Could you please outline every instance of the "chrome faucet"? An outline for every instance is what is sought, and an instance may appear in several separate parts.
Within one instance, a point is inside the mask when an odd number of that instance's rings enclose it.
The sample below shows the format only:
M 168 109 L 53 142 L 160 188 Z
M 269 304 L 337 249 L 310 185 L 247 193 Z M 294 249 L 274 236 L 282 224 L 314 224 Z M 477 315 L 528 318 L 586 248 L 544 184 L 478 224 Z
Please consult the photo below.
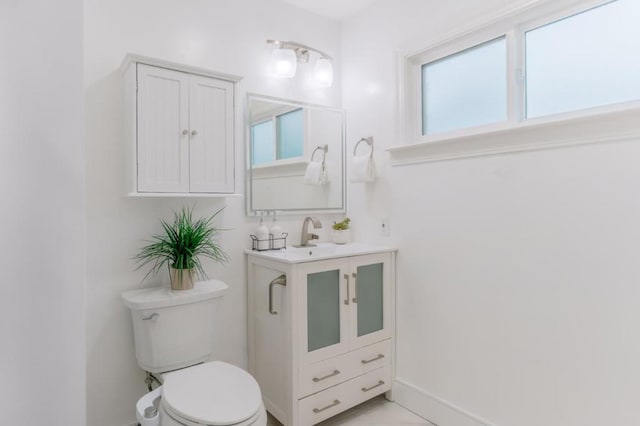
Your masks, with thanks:
M 320 237 L 313 233 L 309 233 L 308 226 L 310 222 L 313 224 L 314 229 L 319 229 L 323 227 L 320 221 L 317 217 L 306 217 L 303 222 L 301 236 L 301 242 L 299 247 L 308 247 L 315 246 L 315 244 L 309 244 L 310 240 L 318 239 Z

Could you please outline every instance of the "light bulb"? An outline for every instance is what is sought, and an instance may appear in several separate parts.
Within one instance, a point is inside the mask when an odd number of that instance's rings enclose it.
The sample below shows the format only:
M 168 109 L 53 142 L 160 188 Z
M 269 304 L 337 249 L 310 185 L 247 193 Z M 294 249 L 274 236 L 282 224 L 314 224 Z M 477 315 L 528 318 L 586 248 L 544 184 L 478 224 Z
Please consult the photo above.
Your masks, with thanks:
M 297 67 L 297 58 L 293 49 L 274 49 L 272 53 L 271 62 L 271 74 L 276 77 L 285 78 L 291 78 L 295 76 Z
M 329 59 L 321 57 L 316 61 L 314 75 L 315 73 L 315 78 L 319 86 L 324 87 L 329 87 L 332 85 L 334 76 L 332 63 Z

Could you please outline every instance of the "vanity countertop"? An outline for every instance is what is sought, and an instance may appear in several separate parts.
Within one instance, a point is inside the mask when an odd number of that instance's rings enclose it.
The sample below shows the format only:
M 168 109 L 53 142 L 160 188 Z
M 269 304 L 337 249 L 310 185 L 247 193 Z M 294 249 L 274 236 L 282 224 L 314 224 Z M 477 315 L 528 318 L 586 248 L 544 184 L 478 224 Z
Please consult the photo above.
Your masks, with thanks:
M 396 247 L 365 243 L 351 243 L 345 244 L 321 243 L 316 243 L 316 246 L 308 247 L 295 247 L 291 246 L 281 250 L 257 251 L 246 249 L 245 254 L 275 261 L 292 264 L 337 258 L 386 252 L 399 250 Z

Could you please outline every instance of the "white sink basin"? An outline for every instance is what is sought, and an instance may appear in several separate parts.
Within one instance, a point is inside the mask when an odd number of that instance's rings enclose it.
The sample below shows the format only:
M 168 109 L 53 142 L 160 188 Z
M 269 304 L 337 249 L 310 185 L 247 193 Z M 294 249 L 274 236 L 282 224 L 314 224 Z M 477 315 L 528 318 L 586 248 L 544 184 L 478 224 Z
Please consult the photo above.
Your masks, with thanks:
M 314 246 L 300 247 L 290 246 L 282 251 L 288 256 L 299 257 L 315 257 L 336 252 L 337 245 L 329 243 L 319 243 Z
M 356 255 L 374 253 L 388 251 L 390 248 L 375 245 L 358 243 L 353 243 L 338 245 L 331 243 L 316 243 L 316 246 L 306 247 L 296 247 L 290 246 L 285 249 L 274 251 L 266 251 L 260 252 L 249 250 L 244 251 L 248 254 L 287 263 L 299 263 L 313 261 L 321 259 L 326 259 Z

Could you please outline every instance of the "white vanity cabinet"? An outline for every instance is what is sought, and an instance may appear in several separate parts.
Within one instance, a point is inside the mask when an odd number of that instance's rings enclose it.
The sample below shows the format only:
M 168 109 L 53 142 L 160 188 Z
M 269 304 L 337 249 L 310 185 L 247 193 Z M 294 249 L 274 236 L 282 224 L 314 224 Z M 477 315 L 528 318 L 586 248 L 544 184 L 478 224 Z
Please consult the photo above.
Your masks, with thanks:
M 353 249 L 327 256 L 299 258 L 248 252 L 249 338 L 249 357 L 250 371 L 260 384 L 267 409 L 285 425 L 313 425 L 373 397 L 391 389 L 393 342 L 393 297 L 395 254 L 393 249 L 366 245 L 354 245 Z
M 127 179 L 127 190 L 130 195 L 146 196 L 157 194 L 173 195 L 233 194 L 235 189 L 234 178 L 234 98 L 235 84 L 241 78 L 133 55 L 128 55 L 123 65 L 125 88 L 125 131 L 129 167 Z

